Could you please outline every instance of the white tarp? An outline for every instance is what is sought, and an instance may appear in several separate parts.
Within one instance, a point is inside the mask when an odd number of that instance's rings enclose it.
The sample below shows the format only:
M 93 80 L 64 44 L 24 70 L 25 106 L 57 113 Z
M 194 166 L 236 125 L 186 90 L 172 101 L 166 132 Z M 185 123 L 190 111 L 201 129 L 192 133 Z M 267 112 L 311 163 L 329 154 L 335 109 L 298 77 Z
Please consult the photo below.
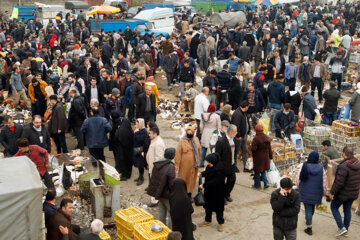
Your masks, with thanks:
M 0 226 L 0 239 L 28 239 L 35 240 L 40 239 L 41 235 L 42 215 L 42 191 L 43 185 L 36 167 L 34 163 L 27 157 L 15 157 L 11 158 L 0 159 Z
M 241 11 L 235 11 L 237 12 L 233 12 L 225 13 L 227 12 L 218 13 L 214 13 L 210 18 L 210 22 L 216 25 L 222 25 L 226 22 L 228 26 L 233 27 L 237 24 L 241 23 L 245 23 L 247 21 L 245 13 Z
M 288 4 L 293 3 L 297 3 L 301 1 L 299 0 L 276 0 L 280 3 L 278 4 L 285 4 L 290 3 Z

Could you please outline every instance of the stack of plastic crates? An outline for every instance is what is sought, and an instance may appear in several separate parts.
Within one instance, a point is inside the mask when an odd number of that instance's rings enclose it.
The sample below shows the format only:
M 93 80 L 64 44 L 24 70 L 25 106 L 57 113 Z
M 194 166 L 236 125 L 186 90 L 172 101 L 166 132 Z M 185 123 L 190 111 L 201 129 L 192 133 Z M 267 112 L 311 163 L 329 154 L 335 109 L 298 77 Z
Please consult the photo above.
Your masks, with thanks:
M 330 140 L 331 130 L 331 128 L 327 126 L 308 126 L 304 127 L 303 137 L 304 145 L 307 149 L 309 149 L 313 151 L 318 151 L 318 152 L 322 150 L 322 142 L 325 140 Z
M 118 240 L 127 240 L 134 239 L 134 225 L 140 223 L 148 222 L 153 220 L 153 216 L 151 214 L 144 210 L 140 207 L 130 207 L 130 208 L 118 210 L 115 215 L 115 224 L 116 224 Z
M 339 120 L 333 121 L 332 127 L 333 127 L 331 135 L 331 140 L 332 146 L 334 146 L 338 151 L 342 152 L 343 148 L 347 146 L 352 147 L 356 153 L 360 153 L 360 126 L 349 126 L 350 120 L 345 119 L 343 120 Z
M 284 143 L 274 142 L 272 142 L 273 160 L 275 165 L 278 169 L 280 171 L 284 169 L 288 169 L 293 166 L 296 165 L 297 161 L 295 146 L 292 142 L 287 142 L 284 147 Z
M 152 221 L 150 221 L 143 223 L 135 224 L 134 227 L 134 240 L 166 240 L 168 235 L 171 231 L 169 228 L 160 221 L 156 220 Z M 158 232 L 154 232 L 150 229 L 154 224 L 158 224 L 162 226 L 163 227 L 162 231 Z

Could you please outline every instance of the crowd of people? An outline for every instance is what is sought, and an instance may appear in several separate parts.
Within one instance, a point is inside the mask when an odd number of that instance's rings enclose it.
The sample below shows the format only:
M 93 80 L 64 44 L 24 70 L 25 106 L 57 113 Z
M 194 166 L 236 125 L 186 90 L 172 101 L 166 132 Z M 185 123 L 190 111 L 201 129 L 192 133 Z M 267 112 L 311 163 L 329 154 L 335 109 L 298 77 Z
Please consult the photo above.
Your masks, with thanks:
M 60 14 L 56 21 L 43 25 L 39 19 L 11 19 L 8 10 L 0 15 L 0 87 L 3 94 L 6 90 L 11 98 L 0 100 L 19 110 L 23 108 L 31 110 L 32 122 L 25 126 L 14 122 L 13 118 L 6 115 L 0 137 L 6 156 L 28 156 L 36 165 L 40 175 L 48 189 L 44 209 L 49 239 L 97 239 L 103 225 L 99 219 L 92 222 L 89 235 L 83 235 L 78 227 L 71 224 L 72 204 L 71 199 L 63 199 L 58 210 L 55 205 L 56 196 L 53 183 L 48 173 L 48 155 L 52 150 L 51 140 L 55 143 L 57 157 L 69 152 L 66 133 L 71 132 L 77 142 L 76 148 L 84 150 L 86 146 L 94 159 L 106 161 L 104 150 L 107 146 L 114 153 L 115 167 L 124 182 L 131 178 L 134 165 L 140 174 L 135 180 L 138 186 L 143 185 L 145 168 L 149 175 L 149 185 L 146 191 L 151 197 L 150 207 L 159 205 L 160 219 L 175 231 L 168 238 L 193 240 L 194 225 L 191 221 L 193 193 L 199 179 L 206 180 L 198 187 L 204 190 L 206 215 L 202 227 L 210 225 L 212 212 L 216 213 L 219 232 L 225 231 L 224 206 L 233 201 L 231 194 L 241 165 L 247 173 L 246 162 L 251 148 L 254 166 L 254 189 L 261 189 L 261 180 L 266 188 L 270 187 L 266 175 L 272 157 L 271 140 L 257 120 L 268 110 L 272 111 L 273 128 L 277 138 L 290 138 L 298 120 L 303 117 L 311 121 L 320 116 L 321 104 L 325 124 L 330 124 L 338 118 L 338 102 L 342 95 L 342 83 L 348 67 L 352 41 L 358 39 L 360 3 L 339 3 L 320 6 L 302 2 L 297 7 L 292 5 L 246 8 L 246 21 L 230 28 L 227 24 L 212 26 L 202 23 L 214 13 L 210 10 L 204 15 L 200 9 L 192 18 L 187 11 L 175 17 L 175 30 L 167 36 L 146 33 L 143 37 L 137 30 L 131 30 L 129 26 L 123 31 L 92 33 L 89 21 L 81 13 L 77 18 Z M 271 204 L 273 211 L 274 239 L 296 239 L 297 218 L 300 210 L 300 202 L 304 203 L 307 227 L 304 232 L 312 236 L 312 221 L 315 205 L 320 203 L 323 195 L 332 200 L 331 209 L 338 227 L 337 236 L 349 234 L 352 202 L 358 197 L 360 185 L 360 161 L 354 157 L 354 149 L 348 147 L 343 150 L 344 161 L 339 164 L 330 193 L 326 188 L 327 162 L 319 161 L 319 152 L 312 152 L 301 168 L 296 183 L 287 178 L 280 180 L 281 187 L 271 194 Z M 184 111 L 194 115 L 196 126 L 187 126 L 176 148 L 167 148 L 156 123 L 159 91 L 155 80 L 159 74 L 165 74 L 168 89 L 184 106 Z M 360 123 L 360 82 L 356 81 L 356 89 L 349 101 L 352 121 Z M 323 143 L 323 155 L 341 157 L 328 141 Z M 196 85 L 195 76 L 205 73 L 201 86 Z M 338 208 L 343 205 L 345 218 L 342 222 Z M 253 130 L 256 134 L 249 146 L 248 137 Z M 225 60 L 225 64 L 219 67 L 216 60 Z M 300 192 L 291 189 L 296 184 Z M 97 168 L 97 161 L 92 161 L 93 167 Z M 300 53 L 300 65 L 297 57 Z

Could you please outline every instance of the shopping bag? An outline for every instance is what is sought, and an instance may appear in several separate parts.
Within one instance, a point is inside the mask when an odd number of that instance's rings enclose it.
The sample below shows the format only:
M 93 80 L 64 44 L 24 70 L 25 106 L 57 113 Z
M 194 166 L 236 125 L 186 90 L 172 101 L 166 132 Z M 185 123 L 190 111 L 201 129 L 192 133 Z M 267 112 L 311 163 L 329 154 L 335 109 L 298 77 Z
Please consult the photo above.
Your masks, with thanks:
M 280 178 L 280 174 L 273 161 L 271 159 L 270 168 L 267 173 L 267 177 L 270 184 L 275 184 L 279 181 L 281 177 Z
M 253 159 L 252 158 L 248 158 L 245 165 L 245 169 L 250 170 L 250 171 L 253 170 Z
M 259 118 L 258 124 L 262 125 L 263 127 L 264 133 L 267 134 L 269 132 L 270 128 L 270 119 L 265 111 L 260 119 Z
M 194 202 L 196 206 L 204 206 L 205 204 L 205 200 L 204 195 L 202 191 L 202 189 L 198 188 L 198 192 L 196 196 L 194 198 Z M 202 183 L 202 180 L 200 179 L 202 179 L 200 176 L 199 181 L 199 187 Z
M 59 181 L 63 184 L 62 185 L 64 188 L 66 190 L 70 188 L 73 182 L 73 180 L 71 176 L 71 172 L 68 170 L 67 169 L 64 163 L 63 163 L 60 169 Z

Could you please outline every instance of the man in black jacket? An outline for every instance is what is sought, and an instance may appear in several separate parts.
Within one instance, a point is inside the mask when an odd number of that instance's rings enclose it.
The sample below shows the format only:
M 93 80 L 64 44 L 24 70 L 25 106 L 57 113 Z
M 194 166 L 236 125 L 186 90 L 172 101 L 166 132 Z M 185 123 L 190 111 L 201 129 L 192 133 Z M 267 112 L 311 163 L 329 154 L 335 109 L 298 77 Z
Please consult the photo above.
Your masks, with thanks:
M 213 69 L 212 71 L 211 69 L 210 75 L 205 77 L 203 80 L 203 87 L 208 87 L 210 91 L 209 92 L 208 99 L 209 97 L 210 104 L 215 104 L 217 89 L 219 83 L 218 80 L 217 75 L 217 71 Z
M 337 237 L 342 235 L 349 236 L 348 232 L 351 220 L 351 211 L 352 203 L 357 199 L 359 195 L 360 183 L 360 161 L 354 157 L 354 151 L 352 147 L 345 147 L 343 150 L 343 155 L 344 159 L 338 166 L 336 170 L 335 179 L 331 189 L 329 197 L 332 201 L 331 206 L 331 210 L 335 220 L 338 226 L 338 230 L 336 234 Z M 344 216 L 344 221 L 343 221 L 339 211 L 341 205 L 343 206 Z
M 189 60 L 185 58 L 183 66 L 180 72 L 179 80 L 180 84 L 180 89 L 181 97 L 184 97 L 185 88 L 185 84 L 188 83 L 194 83 L 194 78 L 195 78 L 193 69 L 191 68 L 189 64 Z
M 11 116 L 7 115 L 4 118 L 4 123 L 6 124 L 2 129 L 0 135 L 0 141 L 3 146 L 4 146 L 6 154 L 7 157 L 11 157 L 15 154 L 17 153 L 18 149 L 16 145 L 16 140 L 21 137 L 23 131 L 23 127 L 19 124 L 15 123 L 14 122 Z
M 237 134 L 234 140 L 235 144 L 235 152 L 234 156 L 235 162 L 235 167 L 238 154 L 240 149 L 242 150 L 242 157 L 244 168 L 244 172 L 248 172 L 250 170 L 245 169 L 246 162 L 248 157 L 248 150 L 247 137 L 250 132 L 250 127 L 249 120 L 246 114 L 246 110 L 247 111 L 249 107 L 249 104 L 246 100 L 241 102 L 240 107 L 236 109 L 232 116 L 232 120 L 231 121 L 237 128 Z M 236 172 L 240 171 L 236 167 Z
M 52 152 L 51 151 L 51 145 L 50 136 L 48 130 L 42 122 L 42 119 L 40 115 L 35 115 L 33 118 L 32 123 L 31 123 L 27 126 L 24 127 L 22 135 L 22 138 L 25 138 L 29 140 L 29 145 L 37 145 L 47 150 L 48 153 Z
M 169 201 L 170 189 L 175 178 L 175 166 L 172 160 L 175 156 L 176 151 L 175 148 L 166 148 L 164 154 L 164 158 L 156 160 L 152 171 L 150 180 L 148 188 L 146 190 L 148 195 L 155 197 L 155 199 L 159 200 L 159 210 L 160 214 L 159 219 L 164 223 L 166 223 L 167 212 L 170 216 L 170 206 Z M 172 228 L 171 218 L 169 215 L 167 227 Z
M 324 93 L 323 98 L 325 99 L 324 108 L 324 124 L 331 125 L 332 121 L 337 120 L 338 101 L 340 97 L 340 92 L 334 87 L 336 87 L 336 83 L 333 81 L 331 81 L 330 84 L 330 89 L 326 90 Z
M 102 92 L 100 87 L 97 85 L 97 81 L 95 77 L 91 77 L 90 84 L 91 85 L 87 85 L 85 91 L 85 96 L 87 104 L 88 105 L 89 105 L 91 100 L 93 99 L 97 99 L 100 104 L 103 104 L 105 101 L 104 96 Z
M 110 72 L 107 70 L 102 73 L 104 79 L 105 80 L 100 83 L 100 87 L 101 93 L 102 93 L 104 98 L 106 99 L 110 97 L 113 88 L 118 88 L 118 83 L 113 79 L 112 78 Z
M 69 92 L 69 95 L 72 100 L 71 101 L 71 105 L 69 113 L 69 119 L 70 127 L 73 129 L 78 143 L 76 148 L 78 148 L 82 150 L 84 150 L 84 137 L 80 129 L 84 121 L 87 117 L 88 116 L 87 111 L 84 100 L 82 96 L 78 95 L 75 89 L 71 89 Z
M 146 124 L 148 122 L 152 123 L 156 121 L 156 116 L 155 95 L 151 93 L 152 90 L 150 85 L 145 88 L 145 93 L 138 95 L 137 99 L 136 114 L 137 118 L 143 118 Z
M 232 124 L 228 127 L 226 135 L 222 137 L 217 141 L 215 149 L 215 152 L 219 154 L 221 161 L 222 164 L 224 168 L 226 176 L 225 193 L 225 198 L 227 202 L 231 202 L 233 201 L 231 197 L 230 198 L 230 194 L 234 186 L 236 181 L 236 177 L 235 173 L 236 163 L 234 160 L 233 155 L 234 157 L 235 147 L 234 138 L 237 133 L 237 127 L 233 124 Z
M 298 215 L 300 211 L 300 195 L 298 191 L 292 189 L 293 184 L 290 178 L 283 178 L 280 182 L 280 188 L 272 192 L 270 201 L 273 211 L 273 232 L 274 240 L 282 240 L 286 237 L 286 240 L 296 240 L 297 233 L 296 232 L 298 219 Z
M 217 73 L 218 83 L 217 98 L 216 109 L 219 109 L 220 107 L 220 103 L 223 102 L 223 105 L 227 104 L 229 99 L 228 94 L 232 84 L 231 80 L 232 78 L 231 74 L 228 71 L 228 65 L 224 63 L 222 71 L 220 71 Z

